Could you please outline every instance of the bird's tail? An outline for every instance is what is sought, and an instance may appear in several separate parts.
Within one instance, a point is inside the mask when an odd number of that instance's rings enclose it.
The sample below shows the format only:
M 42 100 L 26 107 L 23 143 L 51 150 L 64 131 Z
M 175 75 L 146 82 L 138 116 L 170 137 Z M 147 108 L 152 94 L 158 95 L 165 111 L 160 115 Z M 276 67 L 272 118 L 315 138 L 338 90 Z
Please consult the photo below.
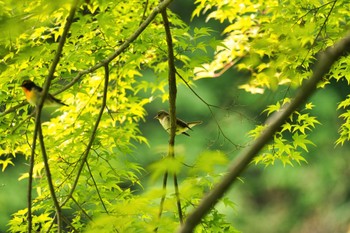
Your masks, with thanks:
M 191 128 L 195 126 L 204 123 L 201 121 L 194 121 L 192 122 L 187 122 L 188 127 Z

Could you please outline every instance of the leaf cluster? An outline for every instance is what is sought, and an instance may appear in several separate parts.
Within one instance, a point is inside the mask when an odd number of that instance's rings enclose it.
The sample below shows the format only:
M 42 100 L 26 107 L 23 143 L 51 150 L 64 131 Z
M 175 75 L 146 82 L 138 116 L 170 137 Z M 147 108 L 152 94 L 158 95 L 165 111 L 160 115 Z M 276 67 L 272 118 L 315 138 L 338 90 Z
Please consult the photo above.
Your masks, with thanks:
M 248 77 L 239 88 L 253 94 L 262 94 L 269 90 L 275 91 L 287 87 L 284 97 L 288 97 L 294 88 L 298 87 L 311 76 L 314 63 L 320 52 L 344 36 L 348 29 L 346 21 L 349 17 L 349 4 L 345 1 L 262 1 L 258 0 L 250 1 L 226 1 L 196 0 L 197 7 L 193 13 L 193 17 L 199 16 L 202 12 L 207 14 L 207 20 L 215 20 L 229 24 L 223 31 L 224 36 L 223 45 L 217 47 L 213 61 L 202 64 L 195 68 L 196 79 L 215 77 L 233 65 L 239 71 Z M 254 162 L 272 163 L 276 157 L 282 159 L 283 164 L 292 164 L 292 160 L 300 161 L 305 159 L 300 153 L 292 150 L 298 147 L 307 152 L 306 145 L 313 143 L 306 141 L 306 132 L 313 128 L 314 118 L 304 114 L 294 117 L 294 124 L 286 123 L 279 135 L 275 135 L 275 144 L 269 148 L 269 152 Z M 319 88 L 325 88 L 332 80 L 349 82 L 348 75 L 349 59 L 346 55 L 338 61 L 323 82 L 319 84 Z M 338 109 L 345 109 L 340 115 L 343 122 L 339 130 L 340 136 L 335 144 L 342 144 L 350 139 L 349 129 L 348 98 L 338 104 Z M 280 108 L 280 103 L 265 108 L 266 113 L 271 113 Z M 259 126 L 251 132 L 254 139 L 264 127 Z M 286 132 L 292 133 L 287 137 L 281 137 Z M 283 103 L 283 99 L 277 102 Z M 279 149 L 274 146 L 279 145 Z M 280 156 L 284 154 L 288 157 Z
M 65 232 L 95 232 L 102 229 L 106 232 L 151 232 L 156 226 L 171 231 L 176 228 L 178 219 L 173 193 L 168 198 L 165 210 L 167 214 L 158 222 L 158 200 L 163 192 L 156 189 L 137 195 L 143 188 L 140 178 L 145 171 L 131 156 L 135 147 L 140 144 L 148 144 L 147 140 L 141 133 L 139 125 L 146 117 L 145 105 L 157 98 L 169 99 L 166 91 L 167 55 L 164 30 L 161 19 L 158 15 L 136 40 L 132 43 L 119 55 L 108 63 L 109 69 L 106 107 L 103 113 L 96 132 L 94 130 L 105 95 L 104 90 L 105 71 L 94 67 L 109 57 L 137 30 L 144 19 L 158 5 L 158 1 L 148 1 L 134 0 L 129 2 L 121 1 L 83 1 L 77 10 L 65 44 L 49 92 L 69 105 L 58 108 L 44 107 L 41 124 L 48 161 L 42 156 L 43 151 L 37 146 L 33 171 L 35 197 L 32 201 L 32 224 L 35 231 L 53 232 L 59 229 L 56 223 L 58 209 L 52 203 L 52 193 L 47 179 L 51 179 L 60 206 Z M 28 1 L 3 3 L 2 14 L 7 16 L 0 24 L 13 26 L 16 30 L 10 32 L 9 28 L 4 28 L 1 33 L 3 39 L 0 44 L 3 54 L 1 62 L 1 132 L 0 155 L 3 172 L 9 165 L 14 165 L 12 159 L 16 156 L 30 157 L 34 132 L 34 121 L 32 117 L 36 107 L 27 106 L 20 86 L 23 80 L 31 78 L 37 85 L 42 86 L 57 49 L 72 1 L 68 0 L 63 2 L 45 1 Z M 208 53 L 207 49 L 216 45 L 215 39 L 210 46 L 201 41 L 210 35 L 210 30 L 204 28 L 191 31 L 176 15 L 169 13 L 175 45 L 175 51 L 180 73 L 189 81 L 194 66 L 200 63 L 195 59 L 190 59 L 188 53 Z M 222 163 L 223 155 L 219 155 L 210 165 L 201 162 L 196 172 L 209 172 L 207 179 L 195 181 L 198 187 L 189 193 L 183 209 L 188 210 L 193 208 L 191 194 L 196 193 L 197 201 L 207 188 L 212 185 L 213 167 Z M 10 232 L 27 232 L 28 209 L 23 209 L 14 214 L 9 224 Z M 158 174 L 168 167 L 162 164 L 163 168 L 154 167 L 154 175 Z M 214 211 L 221 221 L 216 223 L 218 229 L 225 220 L 223 216 Z M 48 177 L 45 168 L 45 162 L 49 163 L 52 178 Z M 29 178 L 29 172 L 21 175 L 20 180 Z

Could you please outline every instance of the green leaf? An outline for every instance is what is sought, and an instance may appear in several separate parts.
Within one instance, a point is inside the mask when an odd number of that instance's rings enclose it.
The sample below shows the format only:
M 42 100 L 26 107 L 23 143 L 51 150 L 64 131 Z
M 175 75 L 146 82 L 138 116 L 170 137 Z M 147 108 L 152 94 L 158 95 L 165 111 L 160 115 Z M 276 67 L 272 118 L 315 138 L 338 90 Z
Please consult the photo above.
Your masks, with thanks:
M 308 135 L 301 134 L 300 136 L 298 133 L 294 133 L 292 137 L 293 139 L 293 145 L 296 150 L 299 147 L 306 151 L 307 152 L 308 152 L 307 145 L 314 145 L 315 147 L 315 144 L 309 140 L 307 138 L 306 140 L 307 136 Z

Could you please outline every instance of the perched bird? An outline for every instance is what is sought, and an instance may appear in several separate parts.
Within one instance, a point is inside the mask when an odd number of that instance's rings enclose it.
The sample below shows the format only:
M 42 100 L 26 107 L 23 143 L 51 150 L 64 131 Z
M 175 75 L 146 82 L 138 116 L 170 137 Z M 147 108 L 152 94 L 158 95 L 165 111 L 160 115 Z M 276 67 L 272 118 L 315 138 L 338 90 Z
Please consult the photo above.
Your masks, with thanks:
M 25 94 L 27 100 L 31 105 L 36 106 L 42 94 L 43 89 L 35 84 L 33 81 L 29 80 L 24 80 L 21 86 Z M 44 106 L 62 105 L 69 106 L 60 100 L 56 98 L 49 93 L 48 94 L 44 102 Z
M 189 136 L 191 136 L 185 131 L 189 130 L 192 130 L 192 126 L 193 128 L 194 126 L 202 123 L 202 121 L 185 122 L 179 119 L 176 119 L 176 130 L 175 134 L 177 135 L 182 133 L 183 134 Z M 160 123 L 165 130 L 170 134 L 171 123 L 170 122 L 170 115 L 166 111 L 162 110 L 158 112 L 158 113 L 154 118 L 159 120 Z

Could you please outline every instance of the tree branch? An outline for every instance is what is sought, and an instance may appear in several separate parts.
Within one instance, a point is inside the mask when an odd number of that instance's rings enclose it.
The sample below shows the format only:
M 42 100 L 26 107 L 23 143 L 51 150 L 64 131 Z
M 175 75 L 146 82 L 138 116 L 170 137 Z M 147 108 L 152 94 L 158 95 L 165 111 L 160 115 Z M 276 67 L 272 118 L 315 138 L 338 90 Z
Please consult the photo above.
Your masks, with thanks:
M 92 178 L 93 183 L 99 199 L 106 213 L 109 214 L 108 210 L 105 204 L 98 188 L 97 184 L 90 168 L 88 161 L 86 159 L 86 162 L 87 168 L 91 178 Z
M 57 232 L 61 232 L 62 231 L 61 227 L 62 223 L 61 216 L 61 209 L 59 205 L 59 203 L 57 199 L 54 186 L 52 180 L 52 178 L 48 162 L 48 158 L 45 147 L 41 124 L 39 124 L 39 140 L 41 148 L 46 175 L 50 192 L 51 197 L 54 204 L 55 210 L 56 208 L 57 224 Z
M 267 121 L 268 123 L 259 138 L 256 139 L 253 144 L 240 153 L 240 155 L 234 160 L 230 166 L 227 174 L 222 179 L 202 200 L 198 206 L 188 217 L 185 222 L 180 228 L 178 232 L 183 233 L 191 233 L 200 221 L 207 213 L 219 200 L 229 188 L 257 154 L 273 137 L 273 136 L 280 128 L 289 117 L 303 102 L 315 92 L 318 83 L 330 70 L 333 63 L 346 53 L 350 53 L 350 33 L 347 36 L 333 46 L 328 48 L 321 54 L 318 62 L 310 79 L 305 82 L 299 89 L 293 101 L 274 115 L 271 116 Z
M 61 90 L 57 91 L 57 92 L 53 94 L 56 95 L 63 92 L 68 89 L 81 79 L 81 77 L 85 75 L 93 72 L 99 68 L 100 68 L 108 64 L 127 49 L 130 45 L 133 42 L 137 39 L 140 34 L 144 31 L 157 15 L 158 14 L 170 4 L 173 0 L 164 0 L 156 7 L 154 9 L 146 19 L 140 25 L 138 29 L 130 36 L 126 39 L 124 43 L 121 44 L 119 48 L 115 50 L 112 54 L 95 65 L 85 70 L 79 71 L 77 75 L 75 76 L 71 82 L 64 86 Z
M 168 56 L 168 75 L 169 95 L 169 99 L 170 125 L 170 131 L 168 153 L 168 157 L 175 158 L 174 147 L 175 143 L 176 121 L 176 93 L 177 95 L 176 78 L 175 58 L 174 56 L 172 36 L 171 34 L 170 25 L 167 14 L 166 7 L 161 13 L 163 21 L 166 37 Z M 176 174 L 173 174 L 174 178 L 174 183 L 175 193 L 177 201 L 178 212 L 179 218 L 181 225 L 183 222 L 183 216 L 182 212 L 180 196 L 178 183 Z M 163 196 L 161 200 L 161 204 L 160 209 L 159 218 L 161 217 L 163 205 L 165 198 L 166 192 L 164 192 Z M 167 171 L 164 176 L 163 183 L 163 187 L 164 191 L 166 190 L 166 180 L 168 175 Z
M 162 196 L 161 198 L 159 208 L 158 219 L 159 221 L 161 217 L 163 212 L 165 199 L 166 197 L 166 191 L 168 175 L 168 171 L 167 171 L 164 173 L 162 186 L 163 192 Z M 158 225 L 154 230 L 154 232 L 157 232 L 158 230 Z
M 229 141 L 236 149 L 240 148 L 244 147 L 243 146 L 236 144 L 228 137 L 227 137 L 219 123 L 215 116 L 213 111 L 212 109 L 213 107 L 217 108 L 221 108 L 220 107 L 209 103 L 200 96 L 189 84 L 180 74 L 176 69 L 176 73 L 185 84 L 190 90 L 200 101 L 206 105 L 209 110 L 212 117 L 216 123 L 217 126 L 219 131 L 227 141 Z
M 73 22 L 73 20 L 75 13 L 79 0 L 75 0 L 71 8 L 65 24 L 63 32 L 61 37 L 59 41 L 57 50 L 50 67 L 48 75 L 46 79 L 43 87 L 42 96 L 40 99 L 38 104 L 35 109 L 36 113 L 34 132 L 33 137 L 33 141 L 31 151 L 30 162 L 29 175 L 27 205 L 28 203 L 28 233 L 32 233 L 32 203 L 31 205 L 32 197 L 32 188 L 33 176 L 34 160 L 36 143 L 38 131 L 39 127 L 40 129 L 41 120 L 40 118 L 43 105 L 46 97 L 57 66 L 59 62 L 62 52 L 70 27 Z
M 82 171 L 85 163 L 92 147 L 92 145 L 96 136 L 97 130 L 103 114 L 104 110 L 106 106 L 109 78 L 109 68 L 107 63 L 105 66 L 104 64 L 105 72 L 104 86 L 102 103 L 100 109 L 99 114 L 94 125 L 89 141 L 89 142 L 81 159 L 81 162 L 77 172 L 77 174 L 73 184 L 70 192 L 67 197 L 63 202 L 61 205 L 61 207 L 65 205 L 72 196 L 76 188 Z
M 307 52 L 307 53 L 304 58 L 304 59 L 301 63 L 301 65 L 303 65 L 308 56 L 311 51 L 315 46 L 318 39 L 321 35 L 322 31 L 326 26 L 326 22 L 327 23 L 332 12 L 337 2 L 337 0 L 333 1 L 331 1 L 319 7 L 318 9 L 322 7 L 331 3 L 333 3 L 328 13 L 325 18 L 323 23 L 314 40 L 310 48 Z
M 79 71 L 77 75 L 73 78 L 73 80 L 66 85 L 61 89 L 53 94 L 54 95 L 60 94 L 61 93 L 65 91 L 71 87 L 76 83 L 85 75 L 91 73 L 109 63 L 122 53 L 129 47 L 131 43 L 135 41 L 138 37 L 148 26 L 160 12 L 168 6 L 173 0 L 164 0 L 156 7 L 154 9 L 146 19 L 140 24 L 139 28 L 122 43 L 118 49 L 117 49 L 111 54 L 106 58 L 101 61 L 95 65 L 85 70 L 83 70 Z M 26 103 L 27 102 L 23 102 L 1 113 L 0 116 L 3 116 L 8 114 L 12 112 L 25 105 Z

